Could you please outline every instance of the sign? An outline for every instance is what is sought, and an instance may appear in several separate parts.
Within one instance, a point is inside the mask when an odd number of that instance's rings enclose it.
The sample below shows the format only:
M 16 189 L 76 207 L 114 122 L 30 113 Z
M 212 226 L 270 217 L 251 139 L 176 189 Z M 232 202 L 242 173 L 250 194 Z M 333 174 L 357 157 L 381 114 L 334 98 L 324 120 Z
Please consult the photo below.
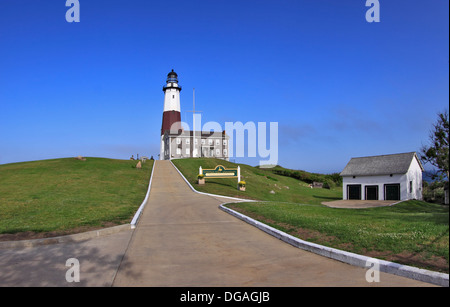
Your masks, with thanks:
M 204 169 L 204 171 L 200 165 L 199 170 L 199 175 L 203 175 L 205 179 L 208 178 L 238 178 L 238 185 L 241 180 L 240 169 L 239 165 L 236 169 L 227 169 L 223 166 L 222 165 L 218 165 L 213 169 Z
M 200 168 L 199 174 L 203 174 L 206 178 L 233 178 L 240 177 L 239 167 L 236 169 L 227 169 L 223 166 L 222 165 L 218 165 L 213 169 L 204 169 Z

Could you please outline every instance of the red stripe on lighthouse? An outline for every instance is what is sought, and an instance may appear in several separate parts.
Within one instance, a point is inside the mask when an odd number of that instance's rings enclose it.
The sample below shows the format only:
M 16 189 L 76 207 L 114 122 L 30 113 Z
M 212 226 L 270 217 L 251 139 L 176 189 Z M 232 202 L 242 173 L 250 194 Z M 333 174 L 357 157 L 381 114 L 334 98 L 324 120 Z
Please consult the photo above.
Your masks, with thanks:
M 182 130 L 181 121 L 181 113 L 178 111 L 166 111 L 164 112 L 163 113 L 163 118 L 161 131 L 161 135 L 162 135 L 166 132 L 164 131 L 170 131 L 172 128 L 172 132 L 178 133 L 179 130 Z

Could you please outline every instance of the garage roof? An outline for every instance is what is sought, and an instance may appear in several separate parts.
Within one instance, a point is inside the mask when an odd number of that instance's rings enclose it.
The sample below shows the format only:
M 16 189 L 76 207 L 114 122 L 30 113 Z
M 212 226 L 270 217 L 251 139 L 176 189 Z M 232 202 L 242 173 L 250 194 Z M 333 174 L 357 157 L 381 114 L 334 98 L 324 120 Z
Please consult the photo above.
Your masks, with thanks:
M 364 157 L 352 158 L 341 173 L 340 176 L 368 176 L 375 175 L 398 174 L 403 174 L 407 172 L 413 159 L 417 159 L 422 171 L 424 170 L 420 161 L 415 152 L 408 152 L 410 153 L 405 153 L 386 155 Z

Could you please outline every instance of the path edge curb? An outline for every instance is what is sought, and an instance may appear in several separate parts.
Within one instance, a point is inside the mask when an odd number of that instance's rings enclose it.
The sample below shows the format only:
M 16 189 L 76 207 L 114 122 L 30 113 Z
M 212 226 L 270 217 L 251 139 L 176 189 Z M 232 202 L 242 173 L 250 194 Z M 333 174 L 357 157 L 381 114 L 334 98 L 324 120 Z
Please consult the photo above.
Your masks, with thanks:
M 187 184 L 193 192 L 204 195 L 206 195 L 214 197 L 226 198 L 237 201 L 242 202 L 240 201 L 251 202 L 255 202 L 258 200 L 245 199 L 227 196 L 220 195 L 202 192 L 196 190 L 185 177 L 181 172 L 170 159 L 170 162 Z
M 130 224 L 131 229 L 135 229 L 139 219 L 148 200 L 152 184 L 152 181 L 154 172 L 156 165 L 156 160 L 154 160 L 151 174 L 147 191 L 146 195 L 143 201 L 138 209 L 135 214 Z
M 352 265 L 364 268 L 370 269 L 375 262 L 379 264 L 380 271 L 436 285 L 444 287 L 449 287 L 449 274 L 441 273 L 413 267 L 357 254 L 341 250 L 320 245 L 302 240 L 272 227 L 258 221 L 224 206 L 231 203 L 220 204 L 219 208 L 223 211 L 277 238 L 295 247 L 323 256 Z

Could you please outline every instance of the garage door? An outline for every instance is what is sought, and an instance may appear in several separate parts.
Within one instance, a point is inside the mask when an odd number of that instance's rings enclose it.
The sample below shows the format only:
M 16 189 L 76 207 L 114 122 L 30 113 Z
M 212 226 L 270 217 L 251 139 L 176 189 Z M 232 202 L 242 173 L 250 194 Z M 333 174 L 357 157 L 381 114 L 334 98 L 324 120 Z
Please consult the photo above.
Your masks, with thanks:
M 348 189 L 347 191 L 348 199 L 351 200 L 361 200 L 361 185 L 348 185 L 347 188 Z
M 400 184 L 386 184 L 385 187 L 385 200 L 400 200 Z
M 376 185 L 374 186 L 366 186 L 365 189 L 365 199 L 368 200 L 378 200 L 378 186 Z

